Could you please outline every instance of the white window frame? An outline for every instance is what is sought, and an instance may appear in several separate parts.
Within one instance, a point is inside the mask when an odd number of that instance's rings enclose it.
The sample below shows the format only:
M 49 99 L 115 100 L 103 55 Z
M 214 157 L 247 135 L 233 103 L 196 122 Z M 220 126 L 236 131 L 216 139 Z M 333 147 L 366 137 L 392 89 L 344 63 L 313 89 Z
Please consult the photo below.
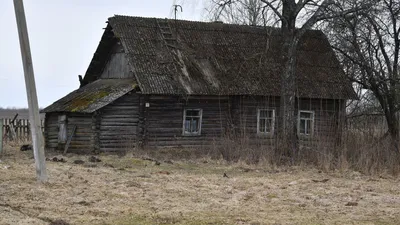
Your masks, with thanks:
M 314 131 L 314 130 L 315 112 L 310 110 L 299 110 L 298 112 L 298 116 L 297 131 L 298 135 L 303 136 L 308 136 L 308 137 L 313 135 Z M 311 130 L 308 134 L 306 133 L 301 133 L 300 124 L 301 124 L 300 121 L 303 120 L 311 120 Z M 311 114 L 311 118 L 301 118 L 301 113 L 307 113 Z
M 202 114 L 203 110 L 199 108 L 185 108 L 183 114 L 183 118 L 182 135 L 185 136 L 199 136 L 201 135 L 202 121 Z M 199 121 L 199 128 L 198 132 L 187 132 L 185 131 L 186 113 L 188 111 L 193 111 L 191 110 L 195 111 L 199 111 L 199 117 L 198 115 Z
M 275 117 L 276 119 L 275 109 L 269 108 L 258 108 L 257 111 L 257 134 L 260 135 L 273 135 L 275 130 Z M 261 132 L 260 129 L 260 112 L 262 111 L 272 111 L 272 116 L 271 131 L 269 132 Z

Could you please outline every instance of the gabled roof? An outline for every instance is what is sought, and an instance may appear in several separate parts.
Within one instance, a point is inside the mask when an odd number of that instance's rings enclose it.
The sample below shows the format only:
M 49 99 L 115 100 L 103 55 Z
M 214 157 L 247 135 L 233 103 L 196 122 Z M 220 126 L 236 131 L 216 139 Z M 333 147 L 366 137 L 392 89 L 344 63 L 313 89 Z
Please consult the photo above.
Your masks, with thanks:
M 140 89 L 143 94 L 202 95 L 265 95 L 280 96 L 280 76 L 283 70 L 283 64 L 280 50 L 282 46 L 282 34 L 278 28 L 187 21 L 123 16 L 115 16 L 109 18 L 107 27 L 101 41 L 85 76 L 85 80 L 90 82 L 97 79 L 106 64 L 113 44 L 120 41 L 123 46 Z M 298 88 L 296 92 L 300 97 L 315 98 L 342 99 L 357 98 L 350 82 L 345 75 L 325 35 L 321 31 L 309 30 L 303 37 L 298 48 L 296 73 L 298 78 Z M 161 32 L 167 24 L 171 29 L 175 47 L 168 47 Z
M 133 90 L 137 87 L 135 79 L 99 79 L 87 85 L 72 92 L 67 95 L 41 111 L 41 112 L 45 113 L 54 112 L 68 112 L 87 113 L 91 113 L 107 105 L 129 92 Z

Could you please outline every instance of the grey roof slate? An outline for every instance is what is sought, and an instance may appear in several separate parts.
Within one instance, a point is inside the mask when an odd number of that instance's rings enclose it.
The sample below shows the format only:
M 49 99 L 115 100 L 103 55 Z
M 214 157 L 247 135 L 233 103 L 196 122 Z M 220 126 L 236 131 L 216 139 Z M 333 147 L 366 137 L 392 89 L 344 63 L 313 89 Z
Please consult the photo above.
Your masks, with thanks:
M 89 84 L 70 93 L 64 97 L 55 102 L 51 105 L 40 111 L 44 113 L 55 112 L 68 112 L 87 113 L 91 113 L 107 105 L 129 92 L 133 90 L 137 87 L 136 81 L 133 79 L 99 79 Z
M 131 69 L 143 94 L 198 95 L 265 95 L 280 96 L 280 76 L 283 70 L 283 62 L 280 50 L 282 46 L 282 35 L 279 28 L 249 26 L 164 19 L 123 16 L 115 16 L 108 19 L 108 25 L 90 66 L 84 78 L 89 82 L 97 79 L 106 63 L 108 50 L 113 43 L 121 41 L 130 62 Z M 357 98 L 350 82 L 345 75 L 325 35 L 321 31 L 309 30 L 303 37 L 298 48 L 296 72 L 297 76 L 297 92 L 300 97 L 315 98 L 342 99 Z M 168 47 L 161 33 L 160 27 L 166 24 L 171 28 L 176 44 L 175 48 Z

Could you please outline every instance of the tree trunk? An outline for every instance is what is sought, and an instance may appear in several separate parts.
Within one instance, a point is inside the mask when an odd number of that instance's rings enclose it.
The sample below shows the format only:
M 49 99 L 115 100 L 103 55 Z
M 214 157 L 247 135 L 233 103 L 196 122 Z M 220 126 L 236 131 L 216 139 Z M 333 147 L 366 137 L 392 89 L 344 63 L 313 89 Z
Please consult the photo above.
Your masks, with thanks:
M 280 122 L 278 128 L 278 144 L 279 142 L 278 150 L 282 154 L 289 156 L 293 156 L 297 148 L 296 121 L 295 111 L 296 93 L 296 78 L 295 74 L 296 68 L 296 54 L 298 39 L 299 38 L 294 35 L 294 31 L 287 31 L 283 33 L 285 34 L 284 41 L 282 52 L 282 56 L 284 64 L 281 79 L 281 87 L 280 110 Z
M 393 149 L 396 153 L 400 153 L 399 150 L 399 144 L 398 146 L 400 132 L 399 127 L 399 119 L 396 114 L 397 110 L 396 112 L 395 102 L 392 100 L 396 98 L 389 95 L 385 95 L 381 93 L 379 88 L 378 87 L 378 86 L 373 83 L 372 87 L 371 88 L 381 107 L 385 116 L 386 121 L 388 128 L 388 133 L 392 143 Z
M 283 69 L 281 77 L 280 118 L 278 125 L 278 153 L 292 157 L 297 148 L 296 121 L 295 112 L 296 82 L 296 76 L 295 72 L 296 68 L 296 51 L 299 38 L 296 34 L 296 17 L 295 12 L 296 4 L 294 0 L 285 0 L 283 3 L 282 14 L 283 18 L 282 25 L 282 31 L 284 43 L 283 43 L 281 56 L 283 64 Z
M 385 110 L 385 115 L 388 127 L 388 131 L 391 139 L 391 142 L 393 146 L 393 151 L 397 152 L 395 153 L 400 153 L 399 150 L 399 123 L 398 118 L 395 112 L 391 110 L 387 110 L 386 112 Z

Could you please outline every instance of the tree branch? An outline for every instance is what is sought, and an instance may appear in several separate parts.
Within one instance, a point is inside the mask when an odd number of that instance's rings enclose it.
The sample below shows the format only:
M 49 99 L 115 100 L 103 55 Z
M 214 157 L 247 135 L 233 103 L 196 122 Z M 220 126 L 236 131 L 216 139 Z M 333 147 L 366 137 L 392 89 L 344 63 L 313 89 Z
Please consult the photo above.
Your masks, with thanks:
M 285 19 L 282 15 L 278 10 L 278 9 L 271 4 L 276 1 L 274 0 L 272 3 L 267 0 L 261 0 L 261 2 L 262 2 L 267 5 L 267 6 L 273 10 L 273 11 L 278 17 L 281 21 L 284 21 Z
M 375 20 L 368 15 L 365 15 L 367 19 L 368 19 L 374 30 L 376 34 L 377 35 L 375 35 L 378 40 L 380 50 L 385 60 L 385 61 L 389 74 L 393 74 L 392 66 L 388 55 L 385 49 L 385 45 L 383 41 L 382 36 L 380 32 L 380 30 Z

